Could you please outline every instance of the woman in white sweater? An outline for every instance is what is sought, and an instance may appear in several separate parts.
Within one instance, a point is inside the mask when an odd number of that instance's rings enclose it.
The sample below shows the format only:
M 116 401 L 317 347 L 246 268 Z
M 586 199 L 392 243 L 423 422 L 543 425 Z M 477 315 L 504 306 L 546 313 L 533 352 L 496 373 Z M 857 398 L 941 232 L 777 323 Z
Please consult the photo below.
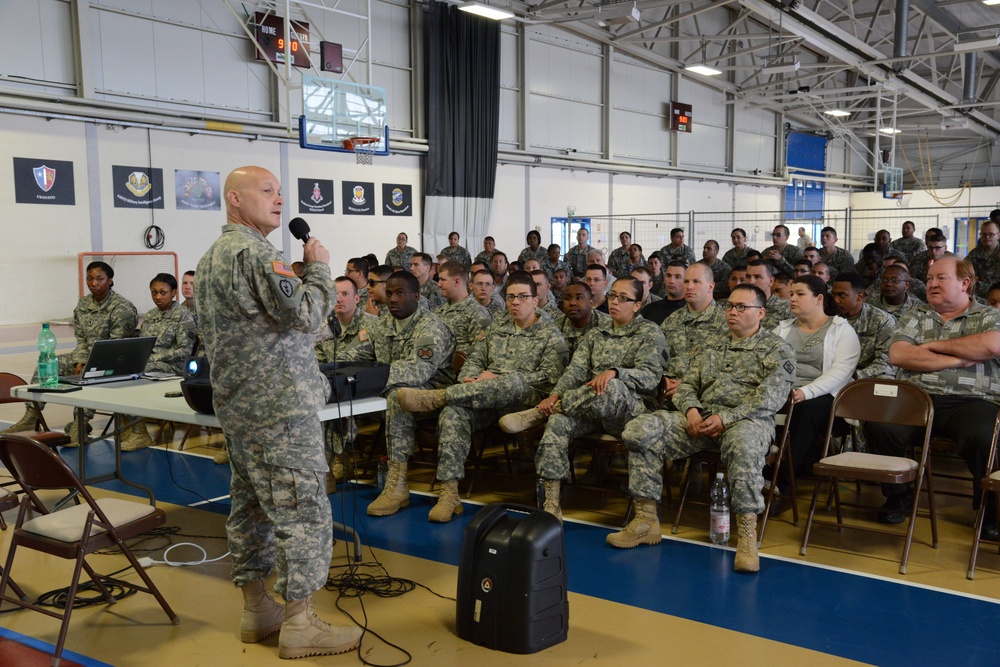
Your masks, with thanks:
M 821 278 L 807 274 L 794 280 L 790 289 L 790 310 L 793 317 L 782 321 L 773 331 L 791 345 L 796 354 L 796 378 L 793 384 L 793 400 L 795 404 L 789 440 L 796 475 L 805 471 L 805 465 L 816 451 L 818 436 L 825 432 L 835 394 L 852 379 L 860 354 L 860 344 L 856 333 L 848 322 L 837 315 L 838 309 Z M 779 481 L 779 490 L 787 492 L 787 482 Z

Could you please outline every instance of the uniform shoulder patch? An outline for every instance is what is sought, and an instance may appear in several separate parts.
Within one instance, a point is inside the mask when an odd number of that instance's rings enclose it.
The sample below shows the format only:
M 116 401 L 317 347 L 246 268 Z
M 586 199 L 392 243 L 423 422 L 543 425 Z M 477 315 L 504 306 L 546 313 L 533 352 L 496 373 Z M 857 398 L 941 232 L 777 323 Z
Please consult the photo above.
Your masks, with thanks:
M 419 358 L 423 360 L 430 360 L 433 356 L 433 351 L 430 346 L 426 346 L 418 349 L 416 353 Z
M 295 277 L 294 271 L 292 269 L 288 264 L 277 260 L 272 260 L 272 269 L 273 273 L 289 277 Z
M 369 339 L 369 335 L 367 330 L 365 329 L 361 329 L 360 331 L 359 329 L 358 337 L 359 341 L 364 342 L 368 340 Z
M 785 360 L 783 364 L 784 371 L 790 375 L 794 375 L 795 371 L 795 364 L 790 360 Z

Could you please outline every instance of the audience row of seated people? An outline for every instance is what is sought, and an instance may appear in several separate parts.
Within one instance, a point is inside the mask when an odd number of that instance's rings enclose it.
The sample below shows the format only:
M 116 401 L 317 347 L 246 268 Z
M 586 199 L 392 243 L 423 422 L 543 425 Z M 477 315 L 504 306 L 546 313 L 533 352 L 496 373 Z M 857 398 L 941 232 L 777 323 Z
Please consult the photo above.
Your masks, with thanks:
M 369 305 L 388 310 L 370 329 L 352 335 L 374 341 L 339 358 L 387 362 L 394 368 L 386 394 L 390 469 L 386 488 L 367 510 L 374 515 L 390 515 L 409 503 L 405 469 L 413 449 L 414 420 L 437 416 L 440 447 L 437 475 L 442 491 L 428 519 L 443 523 L 462 510 L 457 491 L 474 432 L 498 421 L 503 429 L 514 433 L 543 424 L 535 458 L 546 510 L 561 518 L 560 485 L 569 475 L 568 446 L 575 437 L 596 431 L 622 437 L 629 450 L 630 491 L 634 499 L 635 518 L 607 542 L 622 548 L 659 542 L 660 527 L 656 512 L 662 465 L 708 446 L 719 446 L 729 472 L 738 527 L 737 570 L 757 570 L 755 518 L 763 509 L 765 458 L 774 435 L 774 415 L 790 394 L 797 407 L 790 434 L 795 473 L 807 472 L 816 455 L 835 394 L 855 377 L 904 377 L 928 389 L 936 399 L 987 412 L 996 409 L 987 400 L 1000 386 L 992 370 L 1000 350 L 1000 313 L 974 300 L 975 271 L 971 263 L 943 253 L 927 262 L 926 303 L 911 292 L 909 268 L 879 237 L 857 262 L 842 257 L 831 283 L 811 271 L 776 289 L 776 277 L 783 262 L 795 269 L 784 248 L 769 248 L 765 258 L 744 252 L 747 265 L 730 270 L 727 298 L 718 299 L 712 262 L 670 259 L 663 280 L 667 297 L 656 301 L 649 261 L 608 285 L 608 267 L 596 262 L 585 266 L 578 279 L 553 290 L 554 279 L 535 256 L 524 258 L 530 272 L 491 271 L 506 264 L 474 265 L 471 278 L 460 263 L 446 262 L 439 268 L 437 286 L 446 304 L 431 312 L 421 295 L 420 277 L 383 265 L 368 272 Z M 964 414 L 935 430 L 956 437 L 973 475 L 982 475 L 993 417 L 970 419 Z M 874 453 L 904 453 L 913 435 L 865 426 L 858 439 Z M 879 521 L 900 522 L 912 501 L 912 490 L 889 488 Z M 416 334 L 413 319 L 438 319 L 443 325 L 434 336 Z M 469 357 L 454 378 L 453 349 Z M 664 380 L 666 402 L 656 405 L 656 386 Z M 983 531 L 996 533 L 996 517 L 990 517 Z M 784 493 L 774 511 L 788 507 Z M 345 297 L 361 301 L 348 285 Z M 787 490 L 787 479 L 778 479 L 779 490 Z M 746 237 L 736 230 L 734 247 Z M 716 244 L 705 253 L 715 260 Z
M 154 308 L 145 314 L 141 330 L 136 308 L 129 300 L 114 291 L 114 268 L 102 261 L 93 261 L 86 268 L 86 283 L 89 293 L 80 299 L 74 311 L 73 319 L 76 344 L 71 352 L 57 355 L 60 377 L 81 374 L 95 342 L 101 340 L 130 338 L 136 336 L 154 336 L 156 340 L 145 371 L 181 375 L 186 358 L 192 354 L 196 340 L 196 323 L 193 296 L 193 271 L 184 275 L 186 301 L 183 306 L 176 301 L 178 284 L 175 276 L 165 273 L 155 275 L 149 285 Z M 122 450 L 130 451 L 147 447 L 153 443 L 143 422 L 129 416 L 123 416 L 124 423 L 134 422 L 120 434 Z M 21 419 L 3 432 L 33 431 L 38 416 L 34 404 L 29 403 Z M 78 446 L 86 435 L 80 433 L 77 420 L 73 420 L 66 427 L 72 448 Z M 88 433 L 95 411 L 86 409 L 84 423 Z M 32 383 L 37 382 L 37 368 L 32 377 Z

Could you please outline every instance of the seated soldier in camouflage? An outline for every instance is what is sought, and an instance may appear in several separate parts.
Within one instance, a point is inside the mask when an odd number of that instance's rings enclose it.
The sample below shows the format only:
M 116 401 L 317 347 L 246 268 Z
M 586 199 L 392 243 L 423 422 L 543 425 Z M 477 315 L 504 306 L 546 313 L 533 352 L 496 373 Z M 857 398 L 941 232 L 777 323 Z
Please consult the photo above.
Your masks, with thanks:
M 853 272 L 844 272 L 835 278 L 831 291 L 832 298 L 841 311 L 841 315 L 854 329 L 858 337 L 861 350 L 854 377 L 860 379 L 877 377 L 894 378 L 897 370 L 889 363 L 889 342 L 896 326 L 896 319 L 890 314 L 865 302 L 865 281 L 863 277 Z
M 581 281 L 574 281 L 565 288 L 562 304 L 563 315 L 554 320 L 555 326 L 559 329 L 566 341 L 569 350 L 572 355 L 585 334 L 595 327 L 611 327 L 611 319 L 609 315 L 593 309 L 592 304 L 592 293 L 589 285 Z
M 454 383 L 453 359 L 455 351 L 455 339 L 445 323 L 435 314 L 419 306 L 420 300 L 419 284 L 416 277 L 407 272 L 397 271 L 390 276 L 386 285 L 388 308 L 391 317 L 382 317 L 370 328 L 374 354 L 358 349 L 344 356 L 343 361 L 375 361 L 390 365 L 390 371 L 384 395 L 386 399 L 386 436 L 388 455 L 388 472 L 383 492 L 367 508 L 368 515 L 387 516 L 408 505 L 407 465 L 415 444 L 415 415 L 399 407 L 398 390 L 402 387 L 441 389 Z
M 323 364 L 340 361 L 352 355 L 370 357 L 374 354 L 370 331 L 379 318 L 364 311 L 360 303 L 360 296 L 354 281 L 346 276 L 335 278 L 336 299 L 330 324 L 333 336 L 318 343 L 315 349 L 318 363 Z M 328 449 L 327 454 L 333 453 L 327 483 L 328 493 L 334 492 L 336 483 L 344 480 L 346 476 L 343 454 L 345 441 L 353 441 L 357 434 L 357 428 L 353 417 L 324 422 L 325 441 Z
M 655 407 L 657 388 L 668 360 L 663 334 L 657 325 L 638 315 L 642 293 L 642 285 L 632 277 L 616 279 L 608 296 L 612 326 L 594 328 L 584 336 L 564 373 L 550 394 L 534 408 L 502 417 L 499 424 L 507 433 L 517 433 L 547 421 L 536 455 L 536 469 L 544 484 L 544 509 L 561 519 L 560 482 L 569 476 L 568 447 L 575 438 L 599 431 L 618 436 L 629 420 Z
M 742 283 L 731 292 L 725 307 L 729 334 L 718 347 L 705 348 L 691 363 L 672 399 L 679 411 L 661 410 L 635 418 L 624 429 L 623 438 L 628 449 L 629 489 L 634 501 L 635 517 L 622 531 L 608 535 L 606 541 L 617 548 L 630 548 L 643 544 L 657 544 L 662 540 L 656 506 L 662 494 L 662 464 L 717 446 L 730 476 L 732 508 L 738 519 L 738 542 L 734 565 L 739 572 L 756 572 L 759 568 L 756 531 L 757 514 L 764 510 L 762 466 L 774 433 L 774 415 L 787 400 L 795 374 L 795 357 L 790 345 L 774 334 L 761 328 L 766 300 L 762 289 Z
M 151 299 L 156 307 L 145 314 L 142 329 L 139 335 L 156 337 L 156 341 L 145 368 L 145 372 L 156 372 L 183 375 L 185 361 L 192 353 L 197 334 L 195 319 L 191 312 L 176 301 L 177 281 L 173 274 L 159 273 L 150 282 Z M 122 416 L 122 422 L 136 421 L 120 434 L 121 451 L 134 451 L 154 444 L 143 421 L 133 416 Z
M 496 294 L 495 276 L 491 270 L 479 270 L 472 273 L 472 292 L 474 297 L 479 304 L 485 307 L 494 318 L 503 312 L 502 301 L 495 298 Z
M 559 305 L 554 302 L 551 295 L 551 283 L 548 276 L 544 270 L 539 269 L 529 271 L 536 286 L 538 302 L 538 308 L 546 313 L 554 320 L 562 315 Z
M 454 261 L 447 261 L 439 268 L 437 285 L 447 302 L 433 310 L 448 326 L 456 339 L 457 351 L 467 355 L 492 321 L 492 316 L 487 308 L 478 303 L 469 292 L 469 277 L 468 272 L 461 263 Z
M 527 272 L 515 272 L 509 277 L 506 289 L 506 303 L 510 317 L 500 318 L 488 328 L 472 350 L 461 371 L 458 384 L 445 389 L 427 390 L 401 388 L 398 395 L 401 407 L 412 412 L 429 412 L 441 409 L 438 424 L 439 438 L 437 476 L 442 488 L 438 501 L 427 517 L 433 522 L 446 522 L 463 511 L 458 492 L 459 481 L 464 478 L 464 467 L 471 445 L 472 433 L 493 423 L 503 414 L 535 405 L 549 394 L 557 378 L 561 376 L 569 357 L 565 341 L 546 313 L 537 308 L 536 285 Z
M 74 311 L 73 318 L 76 346 L 70 353 L 58 355 L 59 376 L 80 374 L 94 344 L 98 340 L 128 338 L 134 337 L 138 321 L 137 311 L 133 304 L 113 290 L 114 269 L 102 260 L 89 263 L 86 269 L 86 283 L 90 294 L 81 297 Z M 2 432 L 7 433 L 34 430 L 38 416 L 33 403 L 28 403 L 23 418 Z M 78 421 L 74 419 L 66 428 L 71 440 L 68 446 L 78 446 L 82 437 L 78 430 Z M 96 411 L 85 410 L 85 422 L 89 433 L 89 422 Z M 30 382 L 37 383 L 37 367 Z

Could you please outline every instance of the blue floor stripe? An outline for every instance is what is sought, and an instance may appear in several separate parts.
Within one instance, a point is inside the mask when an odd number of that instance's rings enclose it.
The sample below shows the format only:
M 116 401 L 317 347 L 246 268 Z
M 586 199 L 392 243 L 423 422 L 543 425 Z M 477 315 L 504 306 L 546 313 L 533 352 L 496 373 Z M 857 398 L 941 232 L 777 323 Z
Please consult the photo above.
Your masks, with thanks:
M 0 636 L 5 637 L 20 644 L 30 647 L 47 654 L 53 654 L 55 650 L 55 645 L 34 638 L 2 627 L 0 627 Z M 71 660 L 77 663 L 83 667 L 115 667 L 108 663 L 82 655 L 64 648 L 60 658 L 67 660 Z
M 657 547 L 641 547 L 624 552 L 605 545 L 606 529 L 567 521 L 565 532 L 570 591 L 696 621 L 872 664 L 996 665 L 1000 660 L 1000 604 L 958 595 L 780 560 L 763 558 L 759 575 L 736 575 L 732 569 L 733 552 L 669 539 Z M 335 521 L 353 515 L 364 545 L 458 566 L 463 528 L 480 508 L 468 504 L 464 513 L 448 524 L 431 524 L 425 519 L 433 499 L 412 494 L 410 507 L 391 517 L 371 518 L 363 512 L 377 493 L 369 486 L 341 485 L 340 491 L 330 497 Z M 199 501 L 196 495 L 178 488 L 169 475 L 208 499 L 226 494 L 230 467 L 215 465 L 211 459 L 152 449 L 124 454 L 126 472 L 150 484 L 162 501 L 187 505 Z M 111 447 L 101 443 L 87 452 L 97 464 L 110 462 Z M 226 502 L 206 509 L 226 513 Z M 115 482 L 106 486 L 133 493 Z

